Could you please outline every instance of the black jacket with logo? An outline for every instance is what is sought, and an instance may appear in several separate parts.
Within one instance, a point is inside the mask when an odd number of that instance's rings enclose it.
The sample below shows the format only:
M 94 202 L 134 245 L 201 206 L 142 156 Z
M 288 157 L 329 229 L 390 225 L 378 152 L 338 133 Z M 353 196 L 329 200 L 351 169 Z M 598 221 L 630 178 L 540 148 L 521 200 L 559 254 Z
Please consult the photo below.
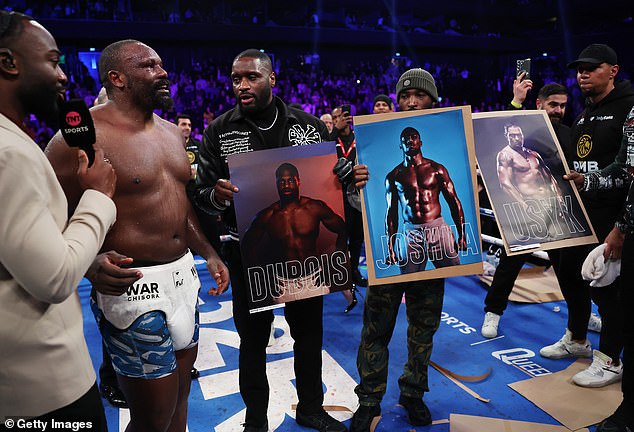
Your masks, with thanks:
M 253 121 L 246 117 L 237 106 L 216 119 L 204 131 L 202 144 L 199 149 L 199 161 L 194 202 L 199 208 L 211 214 L 223 213 L 223 219 L 232 238 L 238 240 L 238 232 L 233 203 L 226 209 L 220 207 L 215 203 L 211 201 L 211 192 L 218 179 L 230 179 L 227 157 L 232 154 L 243 153 L 267 149 L 311 144 L 329 140 L 329 134 L 326 126 L 320 119 L 299 109 L 288 107 L 279 97 L 274 97 L 274 102 L 278 110 L 280 121 L 285 122 L 282 142 L 265 142 L 263 135 Z
M 598 103 L 588 105 L 572 124 L 571 144 L 567 156 L 572 169 L 583 174 L 600 170 L 611 164 L 615 159 L 621 145 L 623 133 L 623 125 L 627 115 L 634 103 L 634 90 L 629 81 L 622 81 L 615 84 L 615 88 L 603 99 Z M 605 191 L 585 191 L 580 193 L 584 205 L 595 228 L 599 231 L 597 224 L 605 225 L 606 229 L 613 224 L 622 208 L 625 201 L 626 189 Z M 600 238 L 602 233 L 597 232 Z

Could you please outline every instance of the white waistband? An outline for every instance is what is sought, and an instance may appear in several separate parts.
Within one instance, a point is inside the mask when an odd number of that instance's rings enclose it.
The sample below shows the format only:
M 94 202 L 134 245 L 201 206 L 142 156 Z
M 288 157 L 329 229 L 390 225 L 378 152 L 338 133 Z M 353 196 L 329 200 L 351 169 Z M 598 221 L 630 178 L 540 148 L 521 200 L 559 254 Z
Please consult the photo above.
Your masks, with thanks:
M 169 327 L 170 322 L 179 309 L 183 307 L 194 311 L 197 303 L 200 283 L 191 251 L 174 262 L 159 265 L 139 268 L 143 273 L 143 277 L 127 288 L 126 292 L 119 296 L 105 295 L 97 292 L 97 303 L 107 320 L 120 329 L 126 329 L 140 316 L 148 312 L 156 310 L 163 311 L 166 315 Z

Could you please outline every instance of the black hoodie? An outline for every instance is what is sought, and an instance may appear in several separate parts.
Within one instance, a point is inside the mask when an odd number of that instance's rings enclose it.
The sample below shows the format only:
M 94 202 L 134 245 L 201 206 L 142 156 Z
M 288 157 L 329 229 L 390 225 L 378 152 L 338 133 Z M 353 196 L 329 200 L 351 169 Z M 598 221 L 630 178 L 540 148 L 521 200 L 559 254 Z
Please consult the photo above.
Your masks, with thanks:
M 572 126 L 571 147 L 566 150 L 566 155 L 571 169 L 581 173 L 593 172 L 601 169 L 613 162 L 619 150 L 623 134 L 623 125 L 628 113 L 634 104 L 634 90 L 629 81 L 620 81 L 615 84 L 615 88 L 604 98 L 599 103 L 587 105 L 583 112 L 575 120 Z M 625 202 L 626 190 L 612 190 L 608 191 L 596 191 L 580 192 L 585 207 L 599 237 L 603 236 L 600 227 L 611 228 Z

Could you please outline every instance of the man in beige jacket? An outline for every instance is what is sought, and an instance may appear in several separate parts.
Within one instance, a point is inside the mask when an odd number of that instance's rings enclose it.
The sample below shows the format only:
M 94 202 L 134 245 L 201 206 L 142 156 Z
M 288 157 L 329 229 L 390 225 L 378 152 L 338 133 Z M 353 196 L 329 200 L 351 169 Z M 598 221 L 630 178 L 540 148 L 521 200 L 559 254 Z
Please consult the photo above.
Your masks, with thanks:
M 58 99 L 63 97 L 68 80 L 58 65 L 61 54 L 51 34 L 32 18 L 15 12 L 0 11 L 0 201 L 3 207 L 0 222 L 0 402 L 0 422 L 7 426 L 23 424 L 23 417 L 36 417 L 40 422 L 63 421 L 89 421 L 92 430 L 106 430 L 103 408 L 95 382 L 95 374 L 84 338 L 81 307 L 76 288 L 97 254 L 116 216 L 116 208 L 111 198 L 115 192 L 116 176 L 108 161 L 104 161 L 102 149 L 96 148 L 96 159 L 92 167 L 88 168 L 88 160 L 84 151 L 78 151 L 79 166 L 76 175 L 83 191 L 79 205 L 69 219 L 65 195 L 47 158 L 25 131 L 23 120 L 30 112 L 44 119 L 55 114 Z

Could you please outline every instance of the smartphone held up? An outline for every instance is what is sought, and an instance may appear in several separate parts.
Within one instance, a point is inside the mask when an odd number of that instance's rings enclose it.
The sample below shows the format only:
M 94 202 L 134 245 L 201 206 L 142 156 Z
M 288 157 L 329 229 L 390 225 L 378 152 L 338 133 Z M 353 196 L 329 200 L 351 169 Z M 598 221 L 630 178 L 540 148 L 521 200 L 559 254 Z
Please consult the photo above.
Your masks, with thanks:
M 521 72 L 525 72 L 525 74 L 522 79 L 522 80 L 531 79 L 530 71 L 531 65 L 531 61 L 530 57 L 525 59 L 518 59 L 516 62 L 516 77 L 518 77 L 523 73 Z

